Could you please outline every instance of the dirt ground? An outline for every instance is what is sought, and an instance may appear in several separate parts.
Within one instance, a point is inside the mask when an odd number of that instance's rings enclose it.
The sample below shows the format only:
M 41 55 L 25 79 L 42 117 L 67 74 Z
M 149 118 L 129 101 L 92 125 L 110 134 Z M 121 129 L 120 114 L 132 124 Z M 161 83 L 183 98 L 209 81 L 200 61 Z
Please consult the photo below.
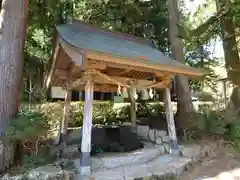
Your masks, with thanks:
M 215 144 L 215 147 L 210 155 L 199 162 L 194 164 L 193 167 L 188 170 L 185 171 L 180 178 L 180 179 L 185 180 L 205 180 L 216 179 L 214 180 L 220 179 L 229 180 L 234 179 L 238 179 L 240 180 L 240 150 L 239 152 L 232 147 L 225 145 L 221 144 L 220 146 L 218 143 L 217 147 Z

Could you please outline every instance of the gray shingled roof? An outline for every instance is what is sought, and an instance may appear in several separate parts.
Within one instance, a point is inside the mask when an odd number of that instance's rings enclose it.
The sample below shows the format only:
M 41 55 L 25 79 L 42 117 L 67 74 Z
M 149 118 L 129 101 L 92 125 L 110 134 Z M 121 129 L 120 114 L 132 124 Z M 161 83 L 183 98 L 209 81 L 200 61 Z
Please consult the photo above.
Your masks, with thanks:
M 190 68 L 185 65 L 173 60 L 158 50 L 146 44 L 134 42 L 126 38 L 122 38 L 119 36 L 117 36 L 113 33 L 105 33 L 104 31 L 98 30 L 99 31 L 94 30 L 86 24 L 80 23 L 73 21 L 73 23 L 69 24 L 70 23 L 57 26 L 57 30 L 63 40 L 76 47 L 104 53 L 107 53 L 117 57 L 124 57 L 133 59 L 137 60 L 140 57 L 147 57 L 146 63 L 154 64 L 159 65 L 164 65 L 172 67 L 172 68 L 185 69 L 195 72 L 198 69 Z

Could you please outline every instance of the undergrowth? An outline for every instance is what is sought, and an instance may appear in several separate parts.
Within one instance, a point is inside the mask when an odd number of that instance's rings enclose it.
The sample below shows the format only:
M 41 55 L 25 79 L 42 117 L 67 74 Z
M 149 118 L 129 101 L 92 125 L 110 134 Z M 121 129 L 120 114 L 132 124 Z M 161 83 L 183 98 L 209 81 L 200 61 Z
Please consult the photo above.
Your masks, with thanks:
M 20 111 L 18 115 L 13 120 L 6 131 L 6 135 L 8 136 L 15 146 L 15 153 L 14 158 L 15 164 L 20 168 L 14 170 L 22 173 L 27 171 L 38 166 L 52 162 L 56 158 L 58 150 L 58 147 L 52 144 L 47 138 L 47 134 L 50 128 L 47 116 L 38 109 L 32 110 L 26 110 Z
M 183 136 L 180 138 L 184 141 L 190 141 L 198 139 L 215 138 L 219 139 L 223 138 L 231 144 L 233 144 L 235 147 L 240 148 L 240 117 L 231 117 L 223 112 L 219 111 L 207 110 L 204 111 L 195 113 L 190 113 L 188 116 L 187 121 L 187 125 L 183 130 Z

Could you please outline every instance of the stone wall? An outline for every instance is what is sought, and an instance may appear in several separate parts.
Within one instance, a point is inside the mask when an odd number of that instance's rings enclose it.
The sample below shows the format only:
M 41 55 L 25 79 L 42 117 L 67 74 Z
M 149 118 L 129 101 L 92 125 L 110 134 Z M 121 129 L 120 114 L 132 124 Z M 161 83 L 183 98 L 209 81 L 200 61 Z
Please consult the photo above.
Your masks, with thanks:
M 149 126 L 143 125 L 137 125 L 137 131 L 138 137 L 141 139 L 139 140 L 151 142 L 159 145 L 165 143 L 169 143 L 170 141 L 170 139 L 168 135 L 167 136 L 167 131 L 165 130 L 150 129 Z

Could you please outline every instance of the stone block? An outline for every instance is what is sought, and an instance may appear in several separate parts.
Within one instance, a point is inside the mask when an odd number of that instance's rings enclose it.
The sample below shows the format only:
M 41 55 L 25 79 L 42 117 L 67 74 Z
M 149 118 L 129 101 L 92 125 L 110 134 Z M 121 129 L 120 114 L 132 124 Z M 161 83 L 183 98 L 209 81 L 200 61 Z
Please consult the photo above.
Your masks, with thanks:
M 141 141 L 142 144 L 143 142 L 144 148 L 153 148 L 155 144 L 151 142 L 147 141 Z
M 155 130 L 151 129 L 148 131 L 148 137 L 151 142 L 156 142 L 156 137 Z
M 74 144 L 76 142 L 80 142 L 82 134 L 82 128 L 74 128 L 76 129 L 72 129 L 68 131 L 67 139 L 67 143 L 70 144 Z
M 98 171 L 92 172 L 92 175 L 90 176 L 94 177 L 95 180 L 123 180 L 124 178 L 124 172 L 122 167 L 117 167 L 119 168 L 116 168 L 108 170 L 107 169 L 105 170 Z
M 161 154 L 159 150 L 155 148 L 151 148 L 153 149 L 143 149 L 137 153 L 135 158 L 133 162 L 135 164 L 143 164 L 157 157 Z
M 169 136 L 162 136 L 162 141 L 166 143 L 169 143 L 171 140 Z
M 164 143 L 162 144 L 164 147 L 166 152 L 169 153 L 170 153 L 170 144 L 168 143 Z
M 144 140 L 149 140 L 148 136 L 149 128 L 148 126 L 141 125 L 137 125 L 137 133 L 139 137 L 139 139 Z
M 161 144 L 163 143 L 162 138 L 160 137 L 156 137 L 156 144 L 160 145 Z
M 161 144 L 162 145 L 155 144 L 157 145 L 153 146 L 159 150 L 161 154 L 165 154 L 166 152 L 165 147 Z
M 201 151 L 201 147 L 196 145 L 191 145 L 193 146 L 186 146 L 181 149 L 181 152 L 182 156 L 190 158 L 195 161 L 196 161 L 200 160 L 202 155 Z
M 147 175 L 147 177 L 151 175 L 151 173 L 148 173 L 147 164 L 139 164 L 141 165 L 136 165 L 126 166 L 124 167 L 125 179 L 128 180 L 133 180 L 138 179 L 144 177 L 146 177 Z
M 72 171 L 70 171 L 62 170 L 61 167 L 57 167 L 52 165 L 48 165 L 46 166 L 38 167 L 38 168 L 31 170 L 28 174 L 28 180 L 37 180 L 35 179 L 42 180 L 73 180 L 75 175 L 76 174 Z
M 135 159 L 136 155 L 130 154 L 129 155 L 125 155 L 124 157 L 124 155 L 120 156 L 114 155 L 116 156 L 102 157 L 101 160 L 103 165 L 101 165 L 105 168 L 110 169 L 115 168 L 121 166 L 132 164 L 132 163 Z
M 163 130 L 156 130 L 156 137 L 160 137 L 168 135 L 167 134 L 167 132 Z
M 96 157 L 91 157 L 90 162 L 91 166 L 91 170 L 97 170 L 103 168 L 103 163 L 100 158 Z
M 10 176 L 9 174 L 4 175 L 1 179 L 0 177 L 0 180 L 23 180 L 27 178 L 23 176 L 25 175 Z

